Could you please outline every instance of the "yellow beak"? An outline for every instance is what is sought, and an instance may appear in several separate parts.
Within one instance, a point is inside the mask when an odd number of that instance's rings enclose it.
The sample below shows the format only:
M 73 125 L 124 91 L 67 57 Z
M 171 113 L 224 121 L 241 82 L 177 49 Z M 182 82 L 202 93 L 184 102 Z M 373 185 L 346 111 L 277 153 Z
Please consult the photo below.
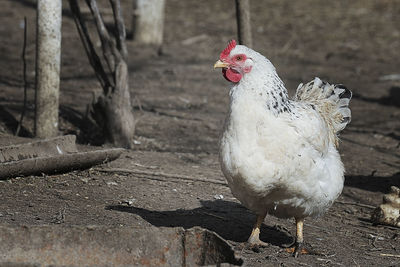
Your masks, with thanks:
M 218 60 L 214 65 L 214 69 L 219 68 L 224 68 L 229 66 L 229 64 L 221 61 L 222 60 Z

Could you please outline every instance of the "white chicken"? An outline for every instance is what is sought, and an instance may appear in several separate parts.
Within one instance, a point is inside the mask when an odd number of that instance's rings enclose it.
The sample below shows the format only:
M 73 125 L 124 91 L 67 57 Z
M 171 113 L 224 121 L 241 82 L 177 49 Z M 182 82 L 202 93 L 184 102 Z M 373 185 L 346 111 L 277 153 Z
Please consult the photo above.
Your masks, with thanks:
M 252 245 L 262 246 L 267 245 L 259 239 L 260 227 L 268 213 L 281 218 L 295 217 L 297 227 L 295 244 L 292 250 L 296 258 L 302 250 L 303 238 L 303 222 L 305 217 L 322 215 L 332 204 L 342 191 L 344 182 L 344 168 L 337 150 L 338 140 L 337 134 L 350 122 L 351 114 L 348 105 L 352 95 L 351 91 L 342 85 L 332 85 L 322 81 L 318 78 L 304 85 L 300 84 L 293 99 L 289 99 L 287 91 L 271 62 L 259 53 L 232 40 L 222 52 L 219 60 L 215 63 L 214 68 L 222 68 L 223 76 L 233 84 L 230 90 L 230 106 L 220 145 L 220 160 L 222 169 L 233 195 L 245 206 L 257 214 L 257 220 L 248 241 Z

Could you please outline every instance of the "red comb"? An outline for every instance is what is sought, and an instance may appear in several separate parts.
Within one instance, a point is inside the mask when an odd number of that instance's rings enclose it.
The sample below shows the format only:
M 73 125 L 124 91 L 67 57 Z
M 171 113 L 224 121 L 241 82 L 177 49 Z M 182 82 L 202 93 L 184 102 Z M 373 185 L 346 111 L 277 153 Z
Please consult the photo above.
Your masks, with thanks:
M 236 41 L 235 40 L 231 40 L 226 48 L 221 52 L 220 57 L 221 61 L 222 59 L 226 59 L 229 55 L 232 49 L 234 49 L 236 45 Z

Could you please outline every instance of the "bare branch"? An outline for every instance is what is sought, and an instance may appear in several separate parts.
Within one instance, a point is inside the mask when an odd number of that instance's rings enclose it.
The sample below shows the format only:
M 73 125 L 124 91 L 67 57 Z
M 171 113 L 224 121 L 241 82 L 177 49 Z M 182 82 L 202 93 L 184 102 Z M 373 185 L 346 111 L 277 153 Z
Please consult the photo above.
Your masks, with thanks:
M 85 0 L 94 18 L 99 37 L 101 41 L 104 57 L 106 61 L 111 72 L 114 73 L 115 71 L 116 65 L 121 59 L 121 55 L 116 48 L 114 43 L 111 38 L 104 24 L 102 17 L 98 8 L 96 0 Z
M 116 25 L 117 33 L 116 39 L 117 41 L 117 47 L 118 49 L 121 53 L 124 60 L 127 61 L 128 54 L 125 42 L 126 37 L 126 33 L 124 21 L 122 15 L 120 1 L 118 0 L 110 0 L 113 12 L 115 25 Z
M 23 63 L 23 71 L 24 91 L 24 97 L 23 110 L 22 110 L 20 118 L 15 134 L 17 137 L 19 134 L 19 132 L 22 126 L 23 119 L 26 111 L 27 103 L 27 88 L 28 84 L 26 76 L 26 61 L 25 54 L 26 50 L 27 30 L 27 20 L 25 15 L 24 20 L 24 31 L 23 36 L 24 34 L 23 47 L 22 53 L 21 55 Z
M 89 59 L 91 65 L 94 69 L 97 77 L 104 91 L 105 96 L 109 93 L 111 85 L 110 81 L 105 71 L 100 59 L 95 50 L 94 46 L 92 42 L 85 23 L 81 15 L 81 12 L 77 0 L 69 0 L 70 7 L 81 39 L 85 50 Z
M 235 0 L 236 2 L 236 7 L 237 21 L 238 31 L 239 43 L 243 45 L 245 45 L 251 48 L 252 46 L 251 24 L 250 21 L 250 7 L 249 0 Z
M 97 124 L 103 131 L 103 133 L 110 142 L 117 146 L 131 148 L 133 144 L 132 140 L 135 128 L 135 120 L 132 111 L 129 89 L 128 77 L 129 78 L 127 65 L 122 53 L 126 58 L 125 35 L 125 31 L 122 19 L 119 0 L 111 2 L 114 15 L 114 27 L 118 32 L 118 37 L 117 34 L 110 35 L 106 27 L 97 5 L 96 0 L 86 0 L 97 29 L 97 33 L 101 42 L 103 57 L 100 61 L 94 49 L 89 36 L 82 20 L 79 9 L 73 10 L 78 21 L 77 25 L 79 31 L 90 61 L 98 77 L 102 77 L 106 72 L 100 63 L 103 62 L 107 65 L 113 80 L 113 84 L 105 89 L 103 86 L 103 94 L 98 96 L 88 111 Z M 70 0 L 71 6 L 77 4 L 77 0 Z M 101 71 L 101 75 L 96 72 Z M 96 56 L 95 60 L 91 57 Z

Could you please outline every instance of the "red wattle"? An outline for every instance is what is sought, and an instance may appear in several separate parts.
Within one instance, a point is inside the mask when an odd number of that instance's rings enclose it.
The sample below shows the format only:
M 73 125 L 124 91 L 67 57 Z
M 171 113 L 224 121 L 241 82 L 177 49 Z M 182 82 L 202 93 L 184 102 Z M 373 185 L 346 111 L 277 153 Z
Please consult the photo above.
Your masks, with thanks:
M 222 69 L 222 72 L 225 79 L 229 81 L 234 83 L 238 83 L 241 80 L 242 76 L 240 73 L 230 68 L 226 69 Z

